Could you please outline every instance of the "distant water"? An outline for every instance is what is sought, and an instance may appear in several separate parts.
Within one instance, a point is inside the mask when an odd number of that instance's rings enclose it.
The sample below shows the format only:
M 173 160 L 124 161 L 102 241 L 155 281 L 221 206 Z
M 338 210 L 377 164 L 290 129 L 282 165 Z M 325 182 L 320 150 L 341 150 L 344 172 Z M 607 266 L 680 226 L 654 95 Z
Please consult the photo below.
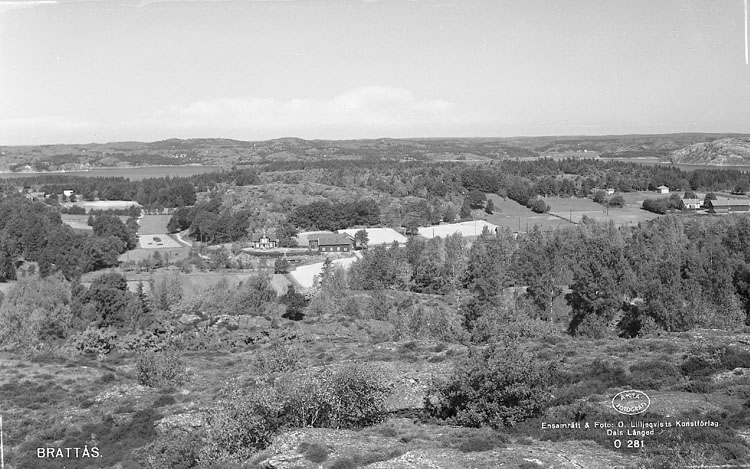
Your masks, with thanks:
M 720 169 L 727 169 L 738 170 L 742 172 L 750 172 L 750 166 L 727 166 L 711 165 L 689 164 L 675 164 L 661 161 L 657 158 L 649 158 L 603 158 L 599 161 L 614 161 L 635 163 L 649 165 L 674 166 L 684 171 L 688 172 L 700 169 L 711 169 L 715 170 Z
M 52 175 L 58 176 L 65 175 L 91 177 L 121 177 L 135 181 L 152 178 L 168 177 L 187 177 L 199 174 L 216 172 L 222 170 L 222 166 L 143 166 L 145 167 L 122 168 L 99 168 L 86 171 L 42 172 L 6 173 L 0 173 L 0 178 L 19 178 Z

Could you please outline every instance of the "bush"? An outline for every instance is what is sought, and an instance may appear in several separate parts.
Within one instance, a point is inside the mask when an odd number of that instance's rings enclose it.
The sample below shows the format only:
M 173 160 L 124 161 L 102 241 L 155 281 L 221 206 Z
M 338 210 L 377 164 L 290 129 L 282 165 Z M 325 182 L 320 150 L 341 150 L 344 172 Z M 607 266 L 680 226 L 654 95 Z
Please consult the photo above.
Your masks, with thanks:
M 492 344 L 486 348 L 474 347 L 470 348 L 468 357 L 458 362 L 451 375 L 445 382 L 433 384 L 428 391 L 425 404 L 426 409 L 434 416 L 468 427 L 477 427 L 486 424 L 494 428 L 509 426 L 540 413 L 552 397 L 549 388 L 554 365 L 542 365 L 533 357 L 518 350 L 517 346 Z
M 575 330 L 575 335 L 584 337 L 590 339 L 601 339 L 607 337 L 609 333 L 609 330 L 605 319 L 595 314 L 588 314 L 582 320 Z
M 284 345 L 274 344 L 267 348 L 259 351 L 255 355 L 253 362 L 256 369 L 259 373 L 272 373 L 293 371 L 300 368 L 304 365 L 304 360 L 305 352 L 299 344 L 294 344 Z
M 302 375 L 286 376 L 274 381 L 274 385 L 252 383 L 244 387 L 237 378 L 230 380 L 221 392 L 222 398 L 209 414 L 207 445 L 201 453 L 201 464 L 245 461 L 253 452 L 264 449 L 270 443 L 275 432 L 281 428 L 309 426 L 339 428 L 357 428 L 380 422 L 385 414 L 384 403 L 392 388 L 382 379 L 382 372 L 369 366 L 353 364 L 336 371 L 328 371 L 320 376 Z
M 283 406 L 278 394 L 272 386 L 255 386 L 243 387 L 238 379 L 234 378 L 227 383 L 221 392 L 221 399 L 209 413 L 207 421 L 209 427 L 206 440 L 206 445 L 201 451 L 199 459 L 202 466 L 214 463 L 241 462 L 247 460 L 255 452 L 263 449 L 269 445 L 274 434 L 282 424 Z
M 198 455 L 198 440 L 192 435 L 179 433 L 175 433 L 164 436 L 144 447 L 136 451 L 136 459 L 140 466 L 149 469 L 160 469 L 164 468 L 181 469 L 188 469 L 196 466 Z
M 353 364 L 324 376 L 324 388 L 331 405 L 331 423 L 334 428 L 357 428 L 372 425 L 381 421 L 385 413 L 385 401 L 393 388 L 384 379 L 380 370 L 374 369 L 369 365 L 363 365 Z
M 287 377 L 277 381 L 277 390 L 283 403 L 286 424 L 296 427 L 360 428 L 380 422 L 385 414 L 385 401 L 391 390 L 391 386 L 383 380 L 382 371 L 365 365 L 353 364 L 336 371 L 327 371 L 320 377 L 306 375 Z
M 668 198 L 660 198 L 658 199 L 645 199 L 642 205 L 643 209 L 658 214 L 666 214 L 670 207 L 670 203 Z
M 109 353 L 115 348 L 117 340 L 117 334 L 115 330 L 110 328 L 89 328 L 72 338 L 73 347 L 79 354 L 93 354 L 100 358 Z
M 528 206 L 533 212 L 538 213 L 545 213 L 549 211 L 551 207 L 544 202 L 541 198 L 530 200 Z
M 190 376 L 178 351 L 174 349 L 159 352 L 151 351 L 140 352 L 137 357 L 136 367 L 139 384 L 151 387 L 157 387 L 180 386 L 184 384 L 188 381 Z

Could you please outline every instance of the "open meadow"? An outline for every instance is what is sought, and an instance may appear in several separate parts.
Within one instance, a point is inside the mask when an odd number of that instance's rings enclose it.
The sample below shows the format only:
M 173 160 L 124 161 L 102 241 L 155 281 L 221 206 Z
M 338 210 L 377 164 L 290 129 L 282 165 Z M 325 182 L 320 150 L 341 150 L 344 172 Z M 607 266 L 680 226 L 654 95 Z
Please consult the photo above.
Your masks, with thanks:
M 87 212 L 91 210 L 126 209 L 132 206 L 141 207 L 138 202 L 130 200 L 110 200 L 88 201 L 79 201 L 73 202 L 64 202 L 59 204 L 62 207 L 70 208 L 76 206 L 84 208 Z
M 138 221 L 139 227 L 138 231 L 139 235 L 161 234 L 168 233 L 167 226 L 172 215 L 143 215 Z
M 93 232 L 93 228 L 88 225 L 88 221 L 89 215 L 81 215 L 65 214 L 61 214 L 61 218 L 63 223 L 77 230 L 85 231 L 91 233 Z M 125 223 L 129 217 L 127 216 L 117 216 Z
M 611 207 L 607 208 L 605 205 L 599 204 L 588 198 L 576 198 L 548 197 L 543 200 L 551 207 L 550 214 L 575 223 L 580 223 L 584 216 L 600 222 L 607 222 L 612 221 L 619 226 L 633 226 L 641 222 L 651 220 L 661 216 L 642 209 L 643 199 L 664 196 L 650 192 L 633 192 L 620 194 L 625 198 L 626 204 L 623 208 Z
M 490 215 L 481 210 L 474 210 L 473 215 L 478 219 L 483 219 L 497 226 L 501 229 L 509 229 L 513 232 L 525 232 L 529 230 L 534 226 L 538 226 L 544 231 L 570 226 L 569 222 L 547 213 L 543 214 L 535 213 L 530 209 L 510 199 L 505 199 L 493 194 L 487 194 L 487 198 L 493 201 L 495 208 L 494 213 Z

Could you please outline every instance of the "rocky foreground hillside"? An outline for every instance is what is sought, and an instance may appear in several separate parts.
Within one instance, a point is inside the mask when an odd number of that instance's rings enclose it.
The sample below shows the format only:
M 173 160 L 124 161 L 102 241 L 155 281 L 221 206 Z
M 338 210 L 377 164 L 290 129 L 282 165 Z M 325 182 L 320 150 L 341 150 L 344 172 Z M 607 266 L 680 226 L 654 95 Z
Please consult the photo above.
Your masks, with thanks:
M 750 137 L 729 137 L 709 142 L 697 143 L 678 150 L 674 151 L 670 158 L 671 162 L 679 164 L 713 165 L 720 166 L 735 166 L 750 165 Z

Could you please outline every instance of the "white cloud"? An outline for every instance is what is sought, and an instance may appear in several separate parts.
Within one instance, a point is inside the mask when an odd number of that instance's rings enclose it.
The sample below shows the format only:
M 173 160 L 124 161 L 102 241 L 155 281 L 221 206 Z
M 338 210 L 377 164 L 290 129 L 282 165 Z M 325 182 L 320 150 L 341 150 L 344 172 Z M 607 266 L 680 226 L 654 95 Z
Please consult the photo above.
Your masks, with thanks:
M 455 122 L 454 107 L 452 103 L 438 99 L 420 99 L 404 88 L 369 86 L 349 91 L 327 100 L 319 100 L 303 98 L 284 100 L 254 97 L 248 98 L 233 98 L 197 101 L 185 106 L 177 106 L 155 112 L 147 121 L 146 125 L 161 126 L 178 131 L 193 131 L 223 134 L 244 131 L 257 135 L 289 135 L 328 138 L 333 134 L 344 136 L 356 136 L 365 132 L 369 135 L 380 133 L 389 134 L 398 129 L 413 129 Z

